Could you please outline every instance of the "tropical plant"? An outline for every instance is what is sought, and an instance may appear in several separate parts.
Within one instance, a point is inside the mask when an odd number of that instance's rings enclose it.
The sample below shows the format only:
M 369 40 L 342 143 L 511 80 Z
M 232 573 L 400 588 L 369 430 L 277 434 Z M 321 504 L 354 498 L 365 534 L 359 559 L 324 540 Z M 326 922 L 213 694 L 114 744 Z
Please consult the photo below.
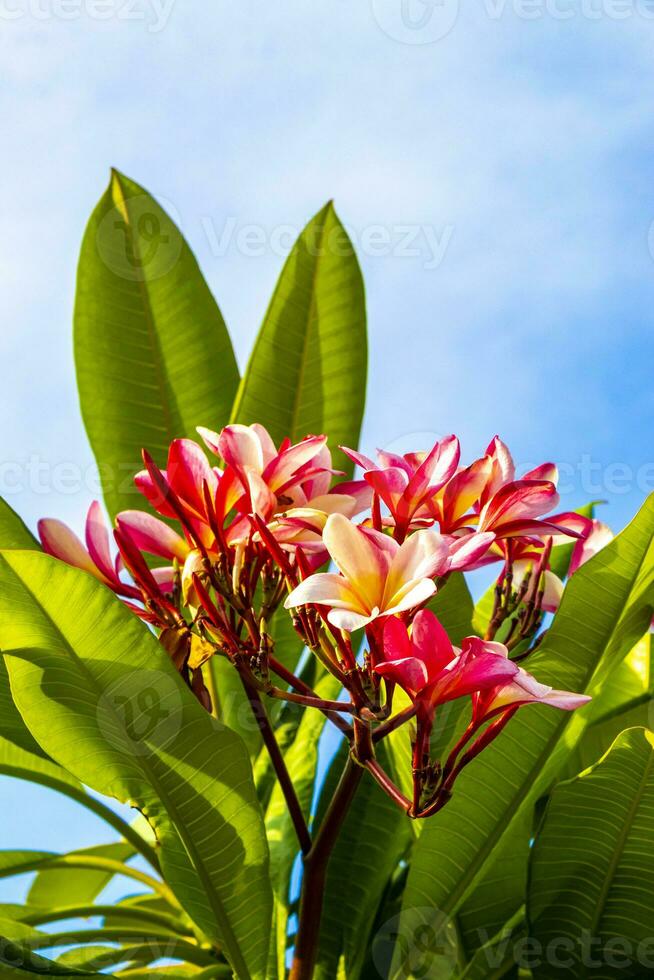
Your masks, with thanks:
M 98 500 L 89 507 L 83 540 L 54 517 L 40 520 L 37 540 L 5 502 L 0 510 L 0 772 L 63 793 L 105 821 L 113 839 L 72 853 L 0 851 L 0 877 L 34 872 L 27 900 L 0 908 L 0 976 L 236 977 L 240 980 L 416 978 L 649 976 L 653 966 L 654 736 L 647 731 L 652 694 L 648 630 L 654 606 L 654 499 L 615 539 L 589 507 L 557 514 L 557 470 L 548 462 L 518 477 L 510 452 L 497 435 L 478 458 L 464 466 L 458 438 L 448 435 L 424 451 L 368 457 L 357 451 L 366 387 L 366 323 L 363 286 L 356 256 L 330 202 L 306 226 L 287 259 L 242 379 L 224 320 L 180 231 L 146 191 L 115 171 L 83 237 L 75 311 L 75 353 L 82 413 L 100 471 L 111 530 Z M 485 565 L 496 570 L 496 581 L 475 606 L 465 575 Z M 119 902 L 102 901 L 103 889 L 114 879 L 131 883 Z M 130 825 L 111 804 L 112 799 L 139 811 Z

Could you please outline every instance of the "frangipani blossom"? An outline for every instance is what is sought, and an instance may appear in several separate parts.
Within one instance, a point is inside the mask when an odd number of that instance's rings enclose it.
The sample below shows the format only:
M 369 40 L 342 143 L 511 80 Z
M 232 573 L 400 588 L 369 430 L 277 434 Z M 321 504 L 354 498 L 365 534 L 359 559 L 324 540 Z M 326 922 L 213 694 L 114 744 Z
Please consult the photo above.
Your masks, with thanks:
M 436 494 L 456 472 L 460 457 L 460 444 L 456 436 L 451 435 L 436 443 L 428 453 L 415 453 L 402 456 L 378 451 L 379 465 L 365 456 L 345 447 L 343 451 L 356 463 L 364 469 L 364 478 L 387 507 L 396 525 L 406 532 L 414 517 L 424 504 Z
M 573 710 L 583 706 L 591 700 L 590 696 L 555 689 L 539 682 L 520 666 L 516 675 L 507 683 L 502 683 L 473 696 L 473 724 L 478 725 L 502 713 L 530 703 L 546 704 L 564 710 Z M 483 654 L 484 641 L 475 639 L 472 652 L 475 657 Z M 498 655 L 508 658 L 507 648 L 503 644 L 495 643 Z
M 383 533 L 367 528 L 356 526 L 341 514 L 330 514 L 325 525 L 322 541 L 340 573 L 318 573 L 310 576 L 291 592 L 285 603 L 286 608 L 315 604 L 329 607 L 328 619 L 336 627 L 350 631 L 366 626 L 378 617 L 401 612 L 419 606 L 435 593 L 437 587 L 432 579 L 445 569 L 449 558 L 448 545 L 443 537 L 430 530 L 417 531 L 401 545 Z
M 508 682 L 518 673 L 518 667 L 504 656 L 498 654 L 495 643 L 479 641 L 483 644 L 483 652 L 471 656 L 471 646 L 477 638 L 465 638 L 461 651 L 455 648 L 434 613 L 428 610 L 421 610 L 416 614 L 411 631 L 396 617 L 389 618 L 385 624 L 383 638 L 383 661 L 375 664 L 375 672 L 401 686 L 416 704 L 419 719 L 430 725 L 438 705 Z
M 333 472 L 326 436 L 308 436 L 299 443 L 293 445 L 285 439 L 278 451 L 266 428 L 256 423 L 250 426 L 238 424 L 227 425 L 219 434 L 200 426 L 198 431 L 208 447 L 222 459 L 236 474 L 245 493 L 258 495 L 268 503 L 269 513 L 261 513 L 261 517 L 268 517 L 277 507 L 305 506 L 310 498 L 328 492 Z
M 165 517 L 178 519 L 183 516 L 186 524 L 208 547 L 213 540 L 207 512 L 205 496 L 205 486 L 211 500 L 215 498 L 223 475 L 220 470 L 211 467 L 202 448 L 191 439 L 176 439 L 170 445 L 166 469 L 153 474 L 153 465 L 145 453 L 147 468 L 135 476 L 135 484 L 158 513 Z M 228 496 L 226 505 L 229 510 L 243 492 L 237 485 Z M 171 502 L 172 497 L 181 514 Z M 226 483 L 222 490 L 225 496 Z
M 60 520 L 48 518 L 41 519 L 38 523 L 38 533 L 44 552 L 70 565 L 88 572 L 119 595 L 134 598 L 140 598 L 138 590 L 122 582 L 119 577 L 122 567 L 120 556 L 113 560 L 111 554 L 109 534 L 99 502 L 94 501 L 88 510 L 85 527 L 85 546 L 71 529 Z

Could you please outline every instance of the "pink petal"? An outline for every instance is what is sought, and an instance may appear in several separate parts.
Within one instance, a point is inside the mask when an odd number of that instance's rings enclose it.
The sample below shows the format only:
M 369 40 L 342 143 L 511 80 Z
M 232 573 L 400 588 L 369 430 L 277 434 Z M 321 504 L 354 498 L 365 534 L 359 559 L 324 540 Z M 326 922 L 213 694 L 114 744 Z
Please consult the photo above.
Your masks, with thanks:
M 339 629 L 351 632 L 365 627 L 372 622 L 378 615 L 378 610 L 373 610 L 370 615 L 355 612 L 348 609 L 334 608 L 329 611 L 327 618 L 332 625 Z
M 262 450 L 264 466 L 277 456 L 277 449 L 267 429 L 262 425 L 258 423 L 254 423 L 250 426 L 258 437 Z
M 553 484 L 548 482 L 516 481 L 499 489 L 487 505 L 480 518 L 480 530 L 496 530 L 499 526 L 520 520 L 539 518 L 558 504 L 559 497 Z
M 203 488 L 206 482 L 213 497 L 217 488 L 218 480 L 201 447 L 190 439 L 177 439 L 172 442 L 169 451 L 166 475 L 167 480 L 175 494 L 184 502 L 190 505 L 197 515 L 204 515 L 206 511 Z
M 486 449 L 486 454 L 490 456 L 495 466 L 495 473 L 496 477 L 499 481 L 498 486 L 494 488 L 494 492 L 502 485 L 514 481 L 515 477 L 515 465 L 511 454 L 505 443 L 496 435 Z
M 323 540 L 333 560 L 354 591 L 360 596 L 365 608 L 381 607 L 385 580 L 388 566 L 386 545 L 382 548 L 375 535 L 367 534 L 340 514 L 331 514 L 326 523 L 323 534 Z
M 490 653 L 483 653 L 478 656 L 466 661 L 462 661 L 460 666 L 455 666 L 435 684 L 432 696 L 432 703 L 438 704 L 490 688 L 509 680 L 517 674 L 519 669 L 513 662 L 503 657 Z
M 328 572 L 313 574 L 300 583 L 289 595 L 284 604 L 286 609 L 313 603 L 320 605 L 328 605 L 334 608 L 349 609 L 359 613 L 368 614 L 369 610 L 362 606 L 358 597 L 343 577 L 337 574 Z
M 251 427 L 239 424 L 233 424 L 225 427 L 220 434 L 218 441 L 219 454 L 227 465 L 231 467 L 244 481 L 247 471 L 251 469 L 260 474 L 263 472 L 264 466 L 263 449 L 257 433 Z
M 409 478 L 404 470 L 394 467 L 381 470 L 377 469 L 364 473 L 365 480 L 378 495 L 391 512 L 395 515 L 398 503 L 402 495 L 409 485 Z
M 456 436 L 450 435 L 435 445 L 413 475 L 406 490 L 405 497 L 409 505 L 423 500 L 425 495 L 435 493 L 439 490 L 449 481 L 456 471 L 460 457 L 460 444 Z
M 39 521 L 37 527 L 40 540 L 44 551 L 48 554 L 63 561 L 72 566 L 77 567 L 91 573 L 96 577 L 102 577 L 98 569 L 92 560 L 88 552 L 80 540 L 66 524 L 59 520 L 46 518 Z
M 172 593 L 174 586 L 176 576 L 174 567 L 169 566 L 159 568 L 151 569 L 151 573 L 162 592 L 167 594 Z
M 425 664 L 430 679 L 434 679 L 437 674 L 448 664 L 452 661 L 454 654 L 452 643 L 446 631 L 436 616 L 432 611 L 424 609 L 418 612 L 414 618 L 412 627 L 411 640 L 414 655 L 419 657 Z
M 155 484 L 147 470 L 143 470 L 134 476 L 134 483 L 138 490 L 143 494 L 154 509 L 163 516 L 170 517 L 176 517 L 175 512 Z M 166 472 L 162 470 L 164 478 L 166 478 Z
M 446 570 L 448 558 L 448 545 L 446 539 L 430 529 L 423 529 L 416 532 L 406 539 L 394 557 L 389 571 L 384 592 L 384 608 L 392 603 L 394 597 L 406 583 L 419 579 L 430 579 Z
M 374 669 L 376 673 L 393 681 L 399 685 L 410 694 L 415 695 L 425 687 L 428 682 L 428 674 L 426 666 L 421 660 L 414 657 L 405 658 L 389 661 L 377 665 Z
M 446 525 L 442 530 L 447 530 L 464 516 L 480 498 L 489 478 L 492 465 L 491 460 L 487 457 L 483 457 L 453 476 L 446 484 L 443 494 L 443 508 Z
M 264 478 L 274 492 L 285 486 L 306 464 L 313 460 L 326 444 L 326 436 L 311 436 L 282 452 L 267 465 L 263 473 Z
M 345 481 L 334 486 L 330 493 L 332 495 L 338 495 L 343 494 L 353 498 L 356 503 L 356 508 L 353 512 L 353 516 L 367 509 L 371 506 L 372 490 L 366 480 L 355 480 L 353 481 Z
M 384 624 L 383 637 L 383 654 L 384 662 L 405 659 L 412 655 L 412 644 L 408 634 L 407 628 L 401 620 L 393 616 L 389 616 Z
M 463 537 L 456 539 L 454 543 L 449 546 L 448 571 L 459 571 L 470 570 L 488 551 L 495 540 L 495 534 L 491 532 L 474 532 Z
M 343 446 L 339 446 L 342 452 L 357 465 L 365 471 L 368 470 L 373 470 L 377 468 L 375 462 L 368 457 L 356 451 Z
M 109 581 L 113 581 L 116 576 L 112 558 L 108 531 L 99 502 L 95 501 L 91 504 L 87 515 L 85 531 L 86 543 L 90 557 L 101 572 Z
M 203 426 L 197 426 L 196 430 L 212 453 L 216 455 L 220 456 L 219 440 L 220 442 L 220 434 Z
M 139 550 L 168 559 L 176 558 L 180 561 L 184 561 L 190 550 L 185 540 L 163 522 L 148 514 L 140 511 L 123 511 L 117 517 L 116 522 L 120 530 L 128 535 L 133 543 Z
M 553 463 L 545 463 L 525 473 L 521 479 L 531 481 L 548 481 L 557 484 L 559 475 L 557 466 Z
M 430 579 L 424 578 L 409 582 L 391 598 L 390 604 L 384 606 L 381 615 L 387 615 L 396 614 L 413 609 L 421 605 L 433 596 L 437 591 L 435 583 Z
M 578 568 L 605 547 L 613 538 L 613 533 L 607 525 L 597 520 L 593 520 L 591 533 L 587 538 L 578 540 L 575 545 L 569 569 L 569 575 L 575 574 Z

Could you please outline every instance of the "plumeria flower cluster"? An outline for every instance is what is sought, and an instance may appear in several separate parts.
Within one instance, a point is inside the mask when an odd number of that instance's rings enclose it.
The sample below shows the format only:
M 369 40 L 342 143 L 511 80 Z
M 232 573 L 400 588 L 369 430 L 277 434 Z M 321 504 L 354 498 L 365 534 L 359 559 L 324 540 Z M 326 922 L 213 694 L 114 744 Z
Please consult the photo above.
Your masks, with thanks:
M 144 469 L 134 477 L 144 507 L 118 513 L 112 539 L 98 502 L 88 510 L 84 543 L 59 520 L 43 519 L 38 528 L 45 551 L 96 576 L 154 630 L 189 687 L 208 710 L 220 712 L 220 690 L 211 702 L 205 664 L 213 656 L 227 657 L 238 672 L 267 744 L 274 738 L 260 695 L 294 701 L 323 711 L 350 740 L 352 755 L 411 817 L 424 817 L 448 801 L 456 775 L 494 739 L 521 705 L 539 703 L 569 710 L 586 703 L 585 696 L 553 690 L 534 679 L 519 663 L 538 640 L 545 614 L 557 606 L 564 585 L 550 567 L 553 547 L 563 542 L 574 543 L 571 573 L 607 541 L 608 529 L 573 512 L 552 514 L 558 503 L 556 467 L 548 462 L 518 477 L 508 447 L 496 436 L 480 459 L 462 466 L 459 440 L 452 434 L 427 451 L 402 455 L 379 452 L 376 461 L 343 446 L 343 453 L 363 471 L 357 480 L 346 479 L 335 467 L 324 434 L 276 445 L 264 426 L 232 424 L 219 433 L 200 427 L 202 443 L 180 438 L 171 444 L 164 469 L 143 451 Z M 499 565 L 494 605 L 484 636 L 469 636 L 457 648 L 428 605 L 453 575 L 493 564 Z M 275 657 L 273 618 L 288 614 L 303 643 L 339 681 L 347 697 L 327 702 Z M 413 738 L 413 796 L 405 797 L 375 758 L 375 744 L 406 723 Z M 431 733 L 440 707 L 459 698 L 470 702 L 470 723 L 446 760 L 430 758 Z

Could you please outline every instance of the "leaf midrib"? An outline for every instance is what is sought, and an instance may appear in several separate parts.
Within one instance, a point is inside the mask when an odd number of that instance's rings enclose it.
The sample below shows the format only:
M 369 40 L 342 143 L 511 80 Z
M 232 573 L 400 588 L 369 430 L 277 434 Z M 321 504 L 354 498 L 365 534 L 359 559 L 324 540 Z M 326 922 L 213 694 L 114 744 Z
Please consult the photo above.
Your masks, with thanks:
M 160 397 L 160 405 L 162 410 L 167 440 L 172 441 L 176 435 L 172 423 L 168 402 L 164 377 L 165 369 L 154 326 L 154 317 L 150 297 L 144 277 L 137 276 L 136 279 L 138 291 L 141 296 L 144 314 Z M 128 204 L 129 198 L 125 195 L 118 171 L 113 171 L 112 176 L 117 190 L 120 194 L 126 220 L 126 227 L 129 233 L 134 254 L 138 259 L 142 258 L 139 244 L 133 233 L 133 228 Z

